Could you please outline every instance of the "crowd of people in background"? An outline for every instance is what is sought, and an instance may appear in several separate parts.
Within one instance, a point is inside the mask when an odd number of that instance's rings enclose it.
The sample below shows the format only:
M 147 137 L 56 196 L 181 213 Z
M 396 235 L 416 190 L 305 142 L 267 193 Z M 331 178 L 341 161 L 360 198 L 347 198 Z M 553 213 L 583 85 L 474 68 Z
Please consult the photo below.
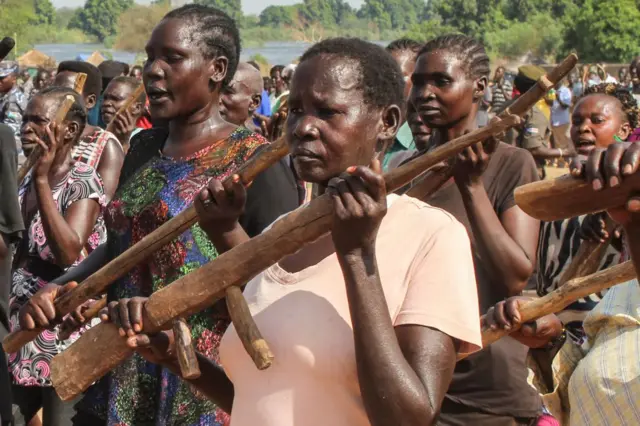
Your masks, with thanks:
M 545 316 L 487 347 L 482 347 L 481 326 L 509 329 L 520 324 L 521 295 L 527 288 L 543 296 L 563 285 L 561 278 L 584 241 L 611 242 L 599 269 L 640 257 L 640 203 L 634 197 L 621 209 L 545 223 L 529 216 L 515 203 L 514 189 L 547 177 L 549 167 L 567 167 L 597 191 L 617 185 L 640 167 L 640 129 L 640 56 L 613 78 L 602 64 L 581 66 L 547 93 L 504 135 L 479 143 L 430 171 L 444 182 L 438 190 L 417 197 L 422 179 L 389 194 L 381 174 L 487 124 L 543 78 L 544 68 L 526 63 L 515 70 L 492 66 L 482 42 L 463 35 L 445 35 L 423 43 L 406 38 L 382 47 L 359 39 L 337 38 L 315 43 L 295 63 L 273 66 L 265 76 L 256 61 L 241 62 L 240 32 L 232 19 L 218 9 L 192 4 L 171 10 L 155 27 L 146 46 L 147 62 L 133 66 L 108 59 L 97 66 L 81 61 L 63 61 L 56 69 L 20 70 L 16 62 L 0 61 L 0 339 L 16 329 L 48 329 L 16 353 L 0 353 L 0 425 L 209 425 L 213 426 L 374 425 L 512 426 L 517 425 L 640 425 L 640 290 L 637 279 L 576 302 L 557 315 Z M 187 318 L 203 376 L 189 381 L 180 376 L 171 330 L 146 336 L 141 321 L 145 301 L 154 293 L 269 228 L 271 224 L 326 192 L 333 202 L 333 231 L 278 262 L 247 283 L 243 291 L 255 320 L 277 358 L 269 370 L 257 371 L 244 350 L 223 301 Z M 76 400 L 63 402 L 52 387 L 50 362 L 100 321 L 114 322 L 135 354 L 94 384 Z M 62 319 L 53 301 L 194 203 L 199 222 L 113 283 L 107 294 L 109 305 L 97 318 L 85 319 L 82 314 L 97 301 L 92 299 Z M 284 136 L 291 152 L 244 187 L 234 177 L 241 165 Z M 58 109 L 68 96 L 74 101 L 63 123 L 53 123 Z M 81 94 L 74 91 L 79 74 L 87 75 Z M 18 168 L 33 163 L 22 181 L 16 180 Z

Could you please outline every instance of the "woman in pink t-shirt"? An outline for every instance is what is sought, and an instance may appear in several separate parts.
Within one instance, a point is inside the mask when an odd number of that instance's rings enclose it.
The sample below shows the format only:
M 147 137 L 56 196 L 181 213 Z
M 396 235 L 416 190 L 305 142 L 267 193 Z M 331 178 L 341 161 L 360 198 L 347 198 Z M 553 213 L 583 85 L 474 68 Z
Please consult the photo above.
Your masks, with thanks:
M 231 326 L 221 342 L 221 362 L 224 370 L 200 355 L 201 378 L 190 382 L 231 414 L 231 426 L 356 425 L 422 425 L 434 423 L 453 372 L 457 354 L 475 351 L 481 345 L 477 294 L 469 240 L 464 227 L 449 214 L 406 196 L 387 195 L 378 157 L 393 139 L 401 123 L 404 80 L 396 62 L 382 48 L 358 39 L 329 39 L 315 45 L 304 54 L 292 80 L 286 133 L 296 171 L 302 180 L 318 184 L 331 194 L 334 204 L 333 231 L 271 267 L 249 282 L 244 293 L 257 324 L 276 357 L 271 368 L 258 372 Z M 246 195 L 240 183 L 226 186 L 213 181 L 196 203 L 201 225 L 221 253 L 249 239 L 237 222 Z M 134 335 L 133 326 L 139 326 L 144 299 L 114 301 L 109 307 L 109 317 L 130 335 L 128 343 L 148 359 L 180 371 L 170 352 L 171 332 L 154 336 Z

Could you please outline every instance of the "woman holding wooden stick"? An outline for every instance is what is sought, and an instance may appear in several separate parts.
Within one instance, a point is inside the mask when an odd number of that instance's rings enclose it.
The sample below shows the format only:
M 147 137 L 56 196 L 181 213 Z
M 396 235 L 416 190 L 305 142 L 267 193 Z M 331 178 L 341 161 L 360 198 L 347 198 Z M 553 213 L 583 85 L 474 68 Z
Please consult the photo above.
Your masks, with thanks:
M 24 222 L 28 229 L 18 246 L 13 265 L 10 307 L 12 329 L 17 327 L 20 308 L 30 305 L 32 296 L 49 282 L 83 259 L 82 252 L 86 242 L 93 248 L 107 240 L 101 210 L 105 205 L 105 196 L 102 181 L 94 169 L 72 159 L 71 153 L 86 124 L 86 112 L 82 98 L 70 89 L 54 87 L 39 92 L 29 103 L 24 116 L 21 138 L 39 147 L 43 153 L 18 189 Z M 13 377 L 13 397 L 23 419 L 28 423 L 44 406 L 44 425 L 68 425 L 73 414 L 72 404 L 61 402 L 51 385 L 49 374 L 49 361 L 79 337 L 77 333 L 65 340 L 59 337 L 58 328 L 54 328 L 13 354 L 9 354 L 9 367 Z M 71 97 L 73 103 L 63 123 L 53 123 L 54 117 L 66 97 Z M 34 313 L 42 320 L 47 319 L 41 310 Z
M 219 113 L 220 91 L 231 81 L 239 60 L 240 42 L 238 31 L 232 19 L 217 9 L 191 4 L 169 12 L 155 28 L 146 47 L 148 58 L 144 67 L 144 82 L 153 118 L 166 122 L 168 126 L 144 131 L 135 136 L 123 167 L 118 190 L 105 212 L 108 240 L 100 253 L 56 281 L 60 283 L 84 279 L 191 205 L 197 195 L 211 180 L 224 179 L 233 173 L 267 141 L 247 129 L 225 122 Z M 76 424 L 162 425 L 169 424 L 221 426 L 227 417 L 215 404 L 195 392 L 168 370 L 150 364 L 137 355 L 116 369 L 90 390 L 77 406 Z M 145 297 L 214 259 L 218 254 L 200 226 L 196 225 L 188 229 L 113 284 L 108 295 L 110 300 L 135 297 Z M 241 223 L 250 235 L 255 235 L 279 216 L 297 207 L 296 188 L 277 187 L 268 181 L 263 185 L 258 180 L 275 178 L 269 173 L 281 173 L 282 168 L 270 168 L 255 179 L 259 192 L 254 192 L 254 185 L 248 189 L 247 204 Z M 230 321 L 223 304 L 188 318 L 195 346 L 213 360 L 217 360 L 219 342 Z M 54 313 L 52 302 L 64 286 L 52 285 L 40 293 L 33 304 Z M 36 311 L 26 308 L 22 316 L 41 325 L 34 316 Z M 293 191 L 292 204 L 280 203 L 285 191 Z
M 80 140 L 74 148 L 72 155 L 75 160 L 82 162 L 97 170 L 103 180 L 108 202 L 113 196 L 117 187 L 124 159 L 124 153 L 123 146 L 114 134 L 99 127 L 87 124 Z M 54 86 L 65 87 L 73 89 L 77 78 L 81 72 L 87 75 L 82 94 L 88 111 L 95 106 L 102 89 L 102 77 L 98 68 L 89 63 L 81 61 L 64 61 L 59 64 Z
M 289 99 L 290 113 L 287 123 L 288 141 L 297 175 L 331 193 L 334 202 L 333 231 L 271 267 L 248 283 L 245 293 L 255 320 L 275 355 L 274 365 L 261 373 L 253 367 L 233 327 L 228 330 L 220 347 L 223 371 L 203 355 L 199 357 L 202 378 L 189 382 L 231 413 L 231 425 L 408 425 L 434 424 L 453 371 L 456 354 L 478 350 L 477 300 L 468 238 L 462 226 L 450 215 L 407 196 L 387 195 L 381 173 L 379 158 L 400 127 L 404 84 L 399 66 L 382 48 L 358 39 L 330 39 L 313 46 L 304 54 L 293 78 Z M 245 196 L 242 186 L 212 182 L 196 204 L 203 228 L 221 252 L 249 239 L 236 222 Z M 149 359 L 176 370 L 176 362 L 167 349 L 173 334 L 161 333 L 154 336 L 139 335 L 130 337 L 128 343 Z M 140 329 L 144 299 L 131 299 L 112 304 L 102 318 L 114 321 L 130 336 Z
M 465 225 L 472 243 L 480 309 L 484 310 L 506 297 L 518 294 L 523 290 L 532 272 L 536 253 L 539 223 L 524 213 L 515 203 L 513 192 L 516 187 L 537 180 L 535 164 L 528 152 L 494 140 L 469 148 L 455 159 L 452 179 L 425 201 L 450 213 Z M 460 35 L 441 36 L 427 43 L 419 54 L 412 78 L 413 88 L 410 100 L 423 122 L 433 132 L 426 145 L 417 140 L 419 150 L 429 150 L 477 128 L 476 114 L 488 84 L 490 65 L 484 46 L 474 39 Z M 541 414 L 542 405 L 536 391 L 527 384 L 526 348 L 511 339 L 503 339 L 490 347 L 470 356 L 458 363 L 443 405 L 439 425 L 471 424 L 492 426 L 530 424 Z
M 640 345 L 640 290 L 638 279 L 613 287 L 587 316 L 584 321 L 586 340 L 581 344 L 568 340 L 554 359 L 554 391 L 543 396 L 546 405 L 566 425 L 573 426 L 593 424 L 602 425 L 628 426 L 640 424 L 640 363 L 637 358 Z M 640 168 L 640 144 L 615 143 L 605 147 L 597 147 L 591 151 L 585 164 L 576 163 L 572 164 L 572 175 L 582 176 L 594 186 L 594 197 L 604 187 L 617 185 Z M 532 348 L 554 348 L 564 333 L 564 326 L 557 316 L 550 315 L 526 325 L 510 335 Z M 637 269 L 640 262 L 640 199 L 632 196 L 625 206 L 608 212 L 612 219 L 623 227 L 626 247 Z M 521 298 L 511 298 L 489 309 L 484 321 L 485 325 L 495 329 L 507 329 L 521 322 L 518 309 L 526 301 Z
M 565 279 L 563 275 L 584 242 L 607 243 L 608 247 L 604 253 L 600 262 L 593 272 L 605 269 L 620 262 L 622 243 L 618 230 L 607 230 L 606 221 L 606 213 L 597 213 L 549 222 L 542 222 L 538 251 L 537 284 L 538 295 L 542 296 L 562 285 Z M 605 83 L 587 88 L 584 95 L 577 102 L 572 114 L 571 138 L 579 154 L 585 159 L 594 149 L 605 148 L 619 140 L 626 140 L 629 136 L 640 124 L 640 111 L 632 94 L 623 86 L 610 83 Z M 585 336 L 582 327 L 582 321 L 590 310 L 594 308 L 601 299 L 601 295 L 594 294 L 571 305 L 559 315 L 566 325 L 568 337 L 581 344 Z

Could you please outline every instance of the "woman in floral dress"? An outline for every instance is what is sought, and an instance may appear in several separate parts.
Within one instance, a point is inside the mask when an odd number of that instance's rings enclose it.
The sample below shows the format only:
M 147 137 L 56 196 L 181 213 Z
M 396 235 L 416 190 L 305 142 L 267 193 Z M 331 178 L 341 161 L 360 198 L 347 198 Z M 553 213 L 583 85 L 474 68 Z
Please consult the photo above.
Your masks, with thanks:
M 19 187 L 19 196 L 24 222 L 28 227 L 18 246 L 13 265 L 10 306 L 11 328 L 16 329 L 20 310 L 36 292 L 71 266 L 83 259 L 83 249 L 87 241 L 90 248 L 95 248 L 106 240 L 106 233 L 100 210 L 105 206 L 103 183 L 94 168 L 72 160 L 71 152 L 74 145 L 79 139 L 86 122 L 86 112 L 82 99 L 71 90 L 62 88 L 50 88 L 38 93 L 30 102 L 26 110 L 22 132 L 22 142 L 40 146 L 44 153 Z M 53 328 L 26 345 L 17 353 L 9 354 L 9 369 L 12 374 L 14 401 L 26 423 L 44 406 L 44 426 L 68 424 L 73 414 L 72 405 L 63 403 L 57 396 L 51 385 L 49 374 L 49 363 L 53 357 L 65 349 L 79 336 L 76 332 L 66 341 L 59 336 L 59 328 Z M 70 95 L 74 96 L 75 102 L 62 129 L 53 129 L 50 124 L 64 97 Z
M 118 189 L 105 214 L 108 237 L 106 246 L 87 259 L 84 263 L 55 282 L 60 283 L 83 279 L 191 205 L 196 195 L 213 179 L 223 179 L 236 171 L 266 140 L 243 127 L 239 128 L 222 120 L 218 108 L 220 91 L 232 78 L 239 60 L 240 44 L 238 32 L 232 19 L 217 9 L 192 4 L 170 11 L 155 28 L 146 47 L 148 58 L 144 68 L 144 81 L 153 119 L 164 122 L 165 126 L 143 131 L 135 136 L 125 160 Z M 227 416 L 211 402 L 196 393 L 168 370 L 149 363 L 136 354 L 91 388 L 77 407 L 76 425 L 223 425 Z M 215 258 L 217 254 L 201 227 L 194 225 L 111 286 L 108 300 L 149 295 Z M 258 223 L 268 224 L 284 213 L 298 206 L 295 180 L 291 178 L 291 188 L 271 185 L 272 191 L 263 191 L 254 199 L 257 206 L 247 207 L 242 225 L 259 233 Z M 225 310 L 214 308 L 188 318 L 197 349 L 217 361 L 219 340 L 230 322 Z M 52 284 L 38 294 L 39 301 L 33 304 L 52 308 L 51 302 L 62 287 Z M 283 193 L 293 194 L 294 203 L 286 206 L 278 202 Z M 271 168 L 257 178 L 249 190 L 248 203 L 252 200 L 251 192 L 269 172 Z M 34 312 L 29 307 L 23 311 L 25 318 L 33 318 Z

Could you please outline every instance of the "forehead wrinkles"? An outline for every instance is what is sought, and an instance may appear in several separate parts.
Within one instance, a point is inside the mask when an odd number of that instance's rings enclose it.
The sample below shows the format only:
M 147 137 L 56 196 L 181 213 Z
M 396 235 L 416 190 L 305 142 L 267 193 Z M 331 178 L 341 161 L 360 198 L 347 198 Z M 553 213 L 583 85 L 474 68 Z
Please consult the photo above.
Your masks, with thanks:
M 321 71 L 318 76 L 320 78 L 315 78 L 311 86 L 311 90 L 315 96 L 322 99 L 333 98 L 337 95 L 352 96 L 354 92 L 360 90 L 362 85 L 361 76 L 358 70 L 359 64 L 353 60 L 345 60 L 341 58 L 331 58 L 326 56 L 316 58 L 320 63 Z

